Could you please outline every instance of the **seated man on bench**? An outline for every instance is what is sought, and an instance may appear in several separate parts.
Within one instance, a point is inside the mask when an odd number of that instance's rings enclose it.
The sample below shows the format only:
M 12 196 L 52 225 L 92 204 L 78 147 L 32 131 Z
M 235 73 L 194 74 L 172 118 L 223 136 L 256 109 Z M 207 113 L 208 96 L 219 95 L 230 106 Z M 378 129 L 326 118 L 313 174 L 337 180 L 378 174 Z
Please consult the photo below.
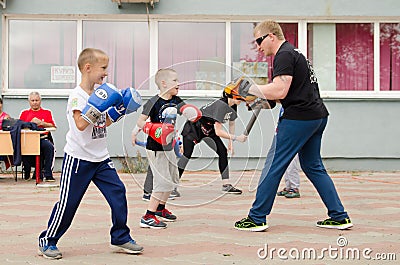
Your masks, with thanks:
M 47 109 L 43 109 L 41 106 L 41 95 L 37 92 L 31 92 L 28 99 L 30 106 L 30 108 L 22 111 L 20 115 L 20 120 L 27 122 L 32 122 L 38 125 L 38 127 L 43 128 L 56 127 L 51 111 Z M 55 181 L 53 174 L 53 170 L 55 153 L 55 149 L 53 140 L 50 132 L 47 132 L 41 135 L 40 146 L 40 151 L 41 161 L 43 168 L 40 173 L 40 179 L 47 181 Z M 35 156 L 23 156 L 22 160 L 23 162 L 23 169 L 24 179 L 28 180 L 30 176 L 31 167 L 35 165 Z M 35 175 L 32 176 L 35 178 Z

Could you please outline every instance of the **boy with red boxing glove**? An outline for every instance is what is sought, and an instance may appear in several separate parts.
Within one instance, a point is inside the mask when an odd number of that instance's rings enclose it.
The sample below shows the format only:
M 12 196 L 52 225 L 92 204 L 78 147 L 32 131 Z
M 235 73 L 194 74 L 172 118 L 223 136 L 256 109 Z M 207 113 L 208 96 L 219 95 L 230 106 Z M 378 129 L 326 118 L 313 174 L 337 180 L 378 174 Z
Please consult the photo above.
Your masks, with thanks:
M 178 218 L 166 209 L 166 203 L 172 190 L 175 188 L 179 180 L 179 175 L 173 141 L 175 137 L 175 123 L 177 114 L 183 115 L 191 121 L 196 122 L 201 116 L 201 112 L 194 106 L 189 104 L 185 104 L 181 98 L 177 96 L 179 90 L 178 75 L 174 69 L 159 69 L 155 76 L 155 81 L 160 91 L 159 94 L 152 97 L 143 105 L 143 111 L 138 120 L 136 126 L 132 132 L 132 144 L 135 145 L 137 134 L 142 130 L 148 134 L 146 148 L 146 152 L 149 163 L 154 176 L 153 181 L 153 190 L 146 213 L 141 219 L 140 226 L 144 228 L 148 228 L 159 229 L 166 228 L 167 224 L 157 218 L 158 217 L 165 221 L 174 221 Z M 150 117 L 150 122 L 145 121 Z

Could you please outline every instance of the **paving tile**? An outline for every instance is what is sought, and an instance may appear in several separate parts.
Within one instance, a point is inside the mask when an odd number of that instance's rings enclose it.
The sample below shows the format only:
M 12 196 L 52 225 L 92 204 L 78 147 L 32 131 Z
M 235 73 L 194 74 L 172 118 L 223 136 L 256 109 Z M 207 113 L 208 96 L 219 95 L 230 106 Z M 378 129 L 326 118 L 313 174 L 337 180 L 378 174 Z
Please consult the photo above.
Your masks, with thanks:
M 131 228 L 132 236 L 146 249 L 142 255 L 130 255 L 118 253 L 116 248 L 110 245 L 109 230 L 111 226 L 110 210 L 105 200 L 94 185 L 90 186 L 81 203 L 71 227 L 59 242 L 58 247 L 63 253 L 63 259 L 56 264 L 238 264 L 281 264 L 283 257 L 279 257 L 276 251 L 280 248 L 286 251 L 286 264 L 396 264 L 396 261 L 384 260 L 368 260 L 364 257 L 348 259 L 332 257 L 321 251 L 325 248 L 336 248 L 341 252 L 371 249 L 371 255 L 385 254 L 388 259 L 400 259 L 400 195 L 397 190 L 400 183 L 400 172 L 335 172 L 331 175 L 344 205 L 355 225 L 353 229 L 344 231 L 322 229 L 315 226 L 315 222 L 326 218 L 326 210 L 315 189 L 303 174 L 301 178 L 301 198 L 296 199 L 276 198 L 272 213 L 268 218 L 270 227 L 267 232 L 255 233 L 238 231 L 233 228 L 234 222 L 245 216 L 252 204 L 260 171 L 231 172 L 232 183 L 243 191 L 242 195 L 222 194 L 219 172 L 209 171 L 185 173 L 179 187 L 182 197 L 169 202 L 166 206 L 179 217 L 176 222 L 168 223 L 168 228 L 161 230 L 141 229 L 138 223 L 148 204 L 142 201 L 142 185 L 146 174 L 120 174 L 126 186 L 129 211 L 128 224 Z M 52 207 L 58 198 L 58 188 L 38 188 L 33 181 L 14 180 L 12 175 L 0 175 L 0 264 L 55 264 L 37 255 L 37 236 L 45 227 Z M 295 258 L 297 251 L 306 251 L 311 249 L 324 254 L 322 258 Z M 261 255 L 266 248 L 276 250 L 264 259 Z M 338 247 L 338 239 L 348 243 L 344 247 Z

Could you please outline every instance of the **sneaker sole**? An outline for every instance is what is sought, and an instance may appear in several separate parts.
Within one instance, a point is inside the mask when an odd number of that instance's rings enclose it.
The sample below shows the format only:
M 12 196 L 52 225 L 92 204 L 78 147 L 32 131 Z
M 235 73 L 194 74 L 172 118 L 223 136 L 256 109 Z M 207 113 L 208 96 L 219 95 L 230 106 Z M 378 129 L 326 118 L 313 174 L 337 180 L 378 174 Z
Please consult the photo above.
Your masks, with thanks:
M 143 248 L 140 250 L 131 250 L 119 247 L 119 248 L 118 252 L 122 253 L 133 254 L 139 254 L 143 253 L 144 249 Z
M 38 251 L 38 255 L 41 256 L 42 256 L 47 259 L 53 260 L 57 259 L 61 259 L 62 258 L 62 254 L 59 255 L 55 257 L 48 256 L 44 254 L 44 253 L 39 250 Z
M 245 231 L 256 232 L 260 232 L 264 231 L 268 229 L 268 226 L 264 226 L 260 227 L 246 228 L 240 228 L 236 227 L 234 228 L 240 231 Z
M 317 227 L 323 228 L 334 229 L 342 230 L 351 229 L 349 228 L 353 227 L 353 224 L 346 224 L 338 226 L 328 225 L 320 225 L 316 224 Z
M 142 223 L 140 223 L 140 227 L 143 228 L 158 229 L 164 229 L 168 226 L 162 227 L 157 227 L 149 225 Z
M 161 216 L 156 216 L 158 217 L 162 220 L 168 222 L 174 222 L 177 220 L 175 219 L 168 219 Z
M 300 198 L 300 194 L 299 196 L 284 196 L 284 197 L 289 199 L 296 198 Z

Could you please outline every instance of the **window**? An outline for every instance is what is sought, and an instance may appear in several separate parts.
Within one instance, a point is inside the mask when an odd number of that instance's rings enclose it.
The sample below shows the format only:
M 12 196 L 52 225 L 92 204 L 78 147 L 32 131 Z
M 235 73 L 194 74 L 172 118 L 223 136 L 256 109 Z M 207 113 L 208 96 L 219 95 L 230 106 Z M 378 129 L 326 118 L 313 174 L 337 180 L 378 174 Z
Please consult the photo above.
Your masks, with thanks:
M 146 86 L 141 86 L 141 83 L 148 79 L 149 73 L 150 53 L 149 42 L 149 32 L 147 22 L 123 22 L 101 21 L 84 21 L 83 26 L 83 48 L 92 47 L 100 49 L 106 52 L 110 59 L 108 69 L 108 82 L 115 84 L 119 88 L 125 88 L 131 86 L 142 89 L 150 89 Z
M 336 25 L 336 90 L 374 90 L 373 75 L 374 70 L 373 67 L 373 24 L 341 23 Z
M 333 24 L 317 23 L 308 25 L 308 56 L 313 65 L 316 72 L 321 90 L 330 91 L 353 90 L 370 91 L 374 91 L 374 69 L 373 38 L 373 24 L 369 23 L 341 23 Z
M 11 89 L 46 89 L 50 88 L 67 89 L 74 88 L 76 84 L 76 59 L 77 50 L 76 46 L 77 40 L 76 21 L 41 21 L 9 20 L 9 44 L 8 87 Z
M 113 83 L 120 88 L 131 86 L 144 90 L 144 95 L 151 95 L 156 89 L 151 75 L 159 68 L 172 67 L 178 72 L 183 96 L 215 96 L 227 82 L 245 73 L 260 84 L 271 82 L 273 57 L 266 57 L 258 51 L 254 41 L 253 30 L 257 22 L 214 22 L 207 19 L 193 22 L 189 21 L 161 21 L 157 18 L 151 19 L 150 24 L 146 21 L 95 20 L 95 17 L 73 18 L 69 16 L 43 19 L 19 18 L 13 16 L 5 19 L 8 29 L 5 41 L 8 52 L 4 72 L 4 92 L 12 94 L 24 94 L 33 89 L 45 89 L 47 94 L 64 95 L 76 86 L 80 75 L 76 66 L 77 56 L 82 48 L 93 47 L 104 50 L 110 57 L 108 82 Z M 286 39 L 296 47 L 307 47 L 307 55 L 314 67 L 322 94 L 334 97 L 353 97 L 366 96 L 399 97 L 400 85 L 400 23 L 396 21 L 382 23 L 369 21 L 349 23 L 336 23 L 319 21 L 311 23 L 303 21 L 298 23 L 280 22 Z
M 253 31 L 257 23 L 232 23 L 232 62 L 233 70 L 232 77 L 235 78 L 244 73 L 253 79 L 257 84 L 267 84 L 271 79 L 272 74 L 273 60 L 273 56 L 265 57 L 263 53 L 259 51 L 254 39 Z M 298 27 L 296 23 L 280 23 L 282 29 L 285 35 L 286 40 L 296 46 L 298 45 Z
M 400 23 L 381 23 L 380 26 L 380 84 L 381 90 L 387 91 L 396 90 L 400 90 Z
M 225 84 L 225 74 L 226 68 L 225 64 L 226 50 L 226 34 L 225 23 L 191 22 L 159 22 L 158 31 L 158 62 L 159 68 L 173 67 L 178 73 L 181 90 L 221 90 L 221 84 Z M 199 82 L 194 80 L 206 80 L 209 82 Z

